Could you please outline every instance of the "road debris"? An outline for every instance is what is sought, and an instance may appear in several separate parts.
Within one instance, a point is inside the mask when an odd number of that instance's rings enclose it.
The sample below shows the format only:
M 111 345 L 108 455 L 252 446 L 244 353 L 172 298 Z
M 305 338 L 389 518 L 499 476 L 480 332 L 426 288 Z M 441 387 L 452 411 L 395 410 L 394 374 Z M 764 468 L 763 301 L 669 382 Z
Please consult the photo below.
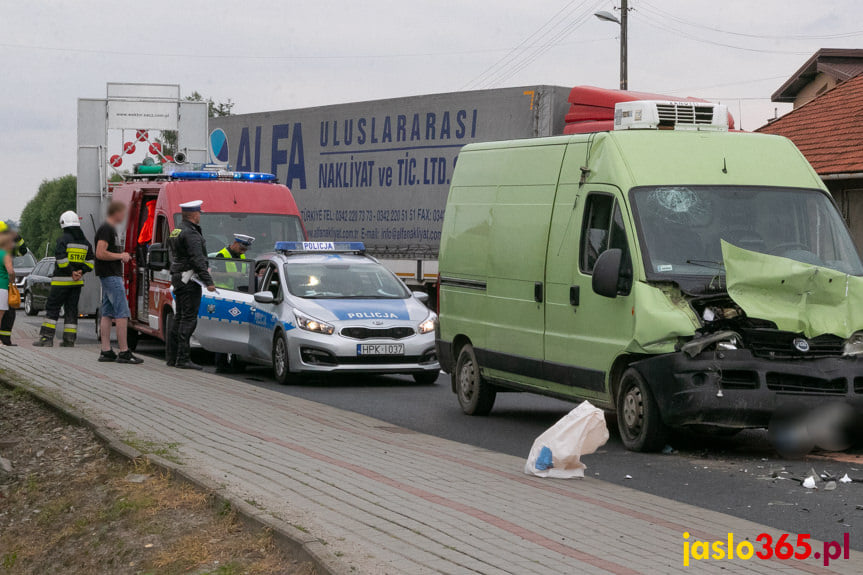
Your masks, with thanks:
M 125 476 L 124 481 L 128 483 L 134 483 L 139 484 L 144 482 L 149 479 L 152 475 L 146 474 L 129 473 L 129 474 Z
M 815 479 L 811 476 L 809 476 L 803 481 L 802 485 L 804 488 L 811 489 L 816 489 L 817 487 Z
M 853 480 L 849 477 L 847 473 L 845 474 L 844 474 L 842 478 L 839 479 L 839 482 L 842 483 L 851 483 Z
M 609 435 L 603 411 L 586 401 L 580 404 L 538 437 L 533 444 L 524 467 L 524 473 L 532 475 L 562 479 L 584 477 L 585 464 L 580 461 L 581 456 L 592 453 L 607 442 Z

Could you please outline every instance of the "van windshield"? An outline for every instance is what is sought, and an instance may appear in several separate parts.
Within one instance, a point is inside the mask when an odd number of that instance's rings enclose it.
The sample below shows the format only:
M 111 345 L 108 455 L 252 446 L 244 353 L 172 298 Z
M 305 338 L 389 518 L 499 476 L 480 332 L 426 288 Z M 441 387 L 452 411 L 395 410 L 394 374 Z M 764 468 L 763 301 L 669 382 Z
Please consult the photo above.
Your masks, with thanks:
M 343 259 L 334 259 L 326 262 L 292 262 L 285 265 L 286 280 L 290 293 L 297 297 L 313 299 L 406 299 L 411 295 L 407 288 L 388 270 L 379 264 L 371 262 L 350 262 Z
M 642 247 L 648 279 L 674 279 L 680 276 L 701 276 L 714 277 L 724 273 L 720 240 L 724 240 L 738 247 L 832 269 L 855 276 L 863 276 L 863 266 L 855 246 L 841 217 L 827 194 L 816 190 L 754 187 L 710 186 L 635 187 L 630 193 L 642 241 Z
M 272 251 L 276 241 L 304 241 L 303 231 L 299 217 L 295 215 L 248 213 L 226 213 L 202 212 L 200 223 L 203 235 L 206 241 L 208 253 L 214 254 L 232 243 L 234 234 L 242 234 L 254 237 L 255 241 L 246 253 L 246 258 L 254 258 L 260 254 Z M 176 213 L 175 220 L 175 226 L 179 225 L 181 215 Z

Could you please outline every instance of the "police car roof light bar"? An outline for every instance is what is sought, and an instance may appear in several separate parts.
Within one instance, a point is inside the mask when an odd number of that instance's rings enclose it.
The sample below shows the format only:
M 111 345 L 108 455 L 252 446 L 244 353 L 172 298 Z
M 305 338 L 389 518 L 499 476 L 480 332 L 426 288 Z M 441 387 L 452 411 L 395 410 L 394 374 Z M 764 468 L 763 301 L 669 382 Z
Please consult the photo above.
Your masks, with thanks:
M 304 242 L 280 241 L 275 243 L 275 251 L 287 254 L 334 253 L 348 253 L 363 254 L 365 250 L 364 242 Z
M 170 174 L 171 178 L 177 180 L 221 180 L 267 182 L 276 182 L 276 176 L 268 173 L 252 172 L 238 172 L 208 171 L 188 171 L 174 172 Z

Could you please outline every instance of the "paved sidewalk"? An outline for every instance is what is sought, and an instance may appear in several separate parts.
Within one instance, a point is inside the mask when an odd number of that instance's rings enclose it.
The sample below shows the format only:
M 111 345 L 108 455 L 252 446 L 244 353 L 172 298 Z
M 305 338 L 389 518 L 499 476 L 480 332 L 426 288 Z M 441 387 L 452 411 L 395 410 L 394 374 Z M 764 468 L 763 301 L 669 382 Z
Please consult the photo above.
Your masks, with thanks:
M 97 347 L 38 349 L 27 346 L 30 333 L 20 333 L 18 348 L 0 348 L 0 376 L 39 388 L 135 444 L 144 444 L 180 459 L 186 472 L 224 486 L 226 490 L 320 540 L 351 572 L 376 574 L 419 573 L 557 574 L 770 573 L 850 574 L 863 572 L 863 553 L 852 552 L 851 560 L 837 560 L 827 569 L 817 560 L 700 561 L 688 569 L 682 566 L 682 532 L 707 540 L 725 540 L 732 531 L 737 542 L 766 531 L 778 538 L 779 532 L 754 523 L 592 479 L 561 481 L 535 478 L 522 474 L 524 460 L 396 427 L 371 418 L 209 374 L 175 370 L 149 357 L 143 366 L 96 363 Z

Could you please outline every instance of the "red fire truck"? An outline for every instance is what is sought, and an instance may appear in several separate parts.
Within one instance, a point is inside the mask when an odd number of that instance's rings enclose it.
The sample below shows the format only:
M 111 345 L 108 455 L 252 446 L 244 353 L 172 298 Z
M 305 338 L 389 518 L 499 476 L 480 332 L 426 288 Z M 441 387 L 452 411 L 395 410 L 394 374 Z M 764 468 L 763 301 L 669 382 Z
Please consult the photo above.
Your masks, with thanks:
M 271 174 L 203 170 L 199 171 L 178 171 L 168 174 L 140 174 L 111 188 L 113 200 L 124 202 L 129 210 L 124 234 L 125 250 L 134 257 L 124 268 L 124 277 L 131 314 L 129 327 L 130 347 L 136 344 L 138 333 L 164 339 L 173 317 L 170 272 L 155 262 L 157 254 L 164 255 L 163 248 L 170 232 L 181 220 L 179 204 L 193 200 L 203 200 L 201 227 L 211 256 L 231 243 L 236 232 L 257 238 L 246 256 L 252 262 L 257 254 L 272 250 L 276 241 L 302 241 L 308 238 L 294 199 L 288 187 L 277 183 Z M 152 251 L 154 262 L 148 261 Z

